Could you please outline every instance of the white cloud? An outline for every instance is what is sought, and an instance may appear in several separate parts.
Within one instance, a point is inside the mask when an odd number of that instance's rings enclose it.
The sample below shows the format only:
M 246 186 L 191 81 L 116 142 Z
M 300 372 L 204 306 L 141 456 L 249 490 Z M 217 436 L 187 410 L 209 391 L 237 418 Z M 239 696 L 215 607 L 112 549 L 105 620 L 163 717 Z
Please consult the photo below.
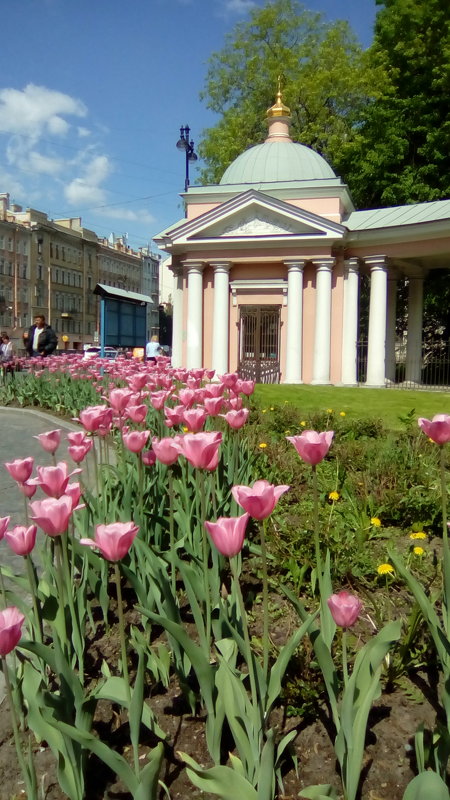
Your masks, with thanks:
M 242 16 L 246 15 L 248 12 L 257 6 L 257 3 L 252 0 L 222 0 L 221 3 L 220 15 L 222 16 L 232 14 L 236 14 Z
M 106 194 L 101 185 L 110 174 L 112 170 L 111 165 L 106 155 L 94 156 L 89 162 L 84 165 L 81 176 L 74 178 L 64 189 L 64 193 L 68 202 L 74 206 L 82 204 L 99 205 L 106 202 Z
M 54 176 L 60 173 L 64 167 L 64 160 L 59 158 L 43 154 L 31 148 L 29 139 L 14 135 L 8 143 L 6 149 L 6 157 L 9 164 L 26 173 L 30 173 L 45 174 Z
M 79 100 L 61 92 L 32 84 L 28 84 L 23 90 L 8 88 L 0 90 L 0 132 L 14 134 L 25 134 L 35 138 L 47 132 L 53 135 L 65 135 L 70 127 L 63 116 L 86 117 L 87 111 L 85 105 Z
M 119 219 L 125 221 L 139 222 L 143 224 L 152 224 L 155 222 L 155 218 L 146 210 L 134 210 L 117 207 L 107 208 L 97 210 L 99 211 L 97 212 L 102 216 L 114 219 Z
M 86 137 L 91 135 L 91 131 L 85 127 L 79 126 L 78 125 L 77 130 L 78 136 L 81 138 Z

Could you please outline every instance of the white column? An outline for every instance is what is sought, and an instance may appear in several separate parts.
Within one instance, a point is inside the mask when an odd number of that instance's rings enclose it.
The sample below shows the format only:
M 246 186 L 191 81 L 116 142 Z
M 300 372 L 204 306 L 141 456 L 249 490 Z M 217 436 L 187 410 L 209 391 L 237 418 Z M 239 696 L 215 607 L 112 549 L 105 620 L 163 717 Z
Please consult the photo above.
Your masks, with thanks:
M 380 387 L 385 385 L 386 326 L 387 314 L 387 272 L 384 256 L 374 256 L 365 259 L 365 263 L 370 267 L 370 295 L 369 318 L 368 347 L 366 386 Z
M 173 284 L 173 317 L 172 340 L 172 367 L 178 367 L 182 366 L 182 352 L 183 330 L 183 296 L 182 269 L 174 269 Z
M 358 332 L 359 310 L 359 263 L 357 258 L 352 258 L 345 261 L 344 270 L 343 326 L 342 343 L 342 355 L 341 384 L 346 385 L 353 386 L 357 384 L 357 354 Z
M 408 304 L 407 345 L 405 380 L 417 383 L 421 383 L 422 349 L 423 283 L 423 277 L 410 277 L 409 281 Z
M 202 367 L 203 353 L 203 262 L 186 262 L 188 281 L 188 307 L 187 330 L 187 361 L 186 365 L 188 369 Z
M 397 301 L 397 274 L 389 272 L 387 284 L 387 314 L 386 337 L 386 378 L 395 383 L 396 373 L 396 357 L 395 353 L 396 335 Z
M 319 262 L 314 262 L 316 266 L 316 291 L 315 324 L 314 356 L 312 384 L 330 384 L 331 329 L 331 302 L 332 270 L 334 263 L 334 259 L 324 259 Z
M 285 373 L 284 382 L 289 383 L 298 384 L 302 383 L 302 336 L 303 286 L 303 275 L 304 261 L 298 260 L 289 260 L 284 262 L 286 264 L 288 272 L 288 287 L 287 304 L 288 310 L 286 350 Z
M 221 375 L 228 372 L 229 330 L 229 278 L 230 262 L 210 262 L 214 269 L 214 290 L 213 323 L 212 362 L 212 368 L 216 370 L 216 375 Z

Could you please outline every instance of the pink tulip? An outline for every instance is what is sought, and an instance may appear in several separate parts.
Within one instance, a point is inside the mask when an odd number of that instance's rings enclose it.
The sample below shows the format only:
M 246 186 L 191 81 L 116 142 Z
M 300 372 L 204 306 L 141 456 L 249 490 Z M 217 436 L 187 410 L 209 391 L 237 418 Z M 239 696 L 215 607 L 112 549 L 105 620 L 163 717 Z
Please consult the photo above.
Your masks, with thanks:
M 6 462 L 4 466 L 15 481 L 19 483 L 24 483 L 29 479 L 33 470 L 34 460 L 31 456 L 23 459 L 17 459 L 12 462 Z
M 81 497 L 82 491 L 81 486 L 79 482 L 69 483 L 66 488 L 65 495 L 71 499 L 72 510 L 85 506 L 79 506 L 79 502 Z
M 247 396 L 253 394 L 255 387 L 255 381 L 251 380 L 237 380 L 235 387 L 235 391 L 239 392 Z
M 33 497 L 36 492 L 37 488 L 36 484 L 27 481 L 23 483 L 18 483 L 18 486 L 21 492 L 29 499 Z
M 198 408 L 185 408 L 183 415 L 183 421 L 185 425 L 191 433 L 197 433 L 202 430 L 208 417 L 208 413 L 205 409 L 197 407 Z
M 141 391 L 145 387 L 147 383 L 148 377 L 147 372 L 140 372 L 133 375 L 128 378 L 128 385 L 132 391 L 137 392 Z
M 227 414 L 221 415 L 227 422 L 231 429 L 237 430 L 243 427 L 247 420 L 249 415 L 249 409 L 245 408 L 246 409 L 234 410 L 230 410 Z
M 204 387 L 205 397 L 213 398 L 217 398 L 222 397 L 225 387 L 223 383 L 219 382 L 220 383 L 213 383 L 209 384 Z
M 205 408 L 209 415 L 214 416 L 218 415 L 222 409 L 224 400 L 222 396 L 214 397 L 205 396 L 203 403 Z
M 128 418 L 133 422 L 137 424 L 141 424 L 146 418 L 148 411 L 147 405 L 143 404 L 128 406 L 127 411 Z
M 189 408 L 194 404 L 196 397 L 194 389 L 180 389 L 178 393 L 178 397 L 180 402 L 184 407 Z
M 242 486 L 232 486 L 232 494 L 235 500 L 249 515 L 258 520 L 262 520 L 269 516 L 272 512 L 281 495 L 290 489 L 290 486 L 284 485 L 275 486 L 264 480 L 257 480 L 252 487 Z
M 450 441 L 450 415 L 443 414 L 439 414 L 434 416 L 432 420 L 429 420 L 425 418 L 419 418 L 418 423 L 419 427 L 423 430 L 425 434 L 437 444 L 442 445 Z
M 147 466 L 153 466 L 156 462 L 156 453 L 151 449 L 141 453 L 141 459 L 144 465 Z
M 72 445 L 68 447 L 68 452 L 72 460 L 77 464 L 81 463 L 93 447 L 93 440 L 86 438 L 83 444 L 79 445 Z
M 61 429 L 57 429 L 32 437 L 37 439 L 40 443 L 43 449 L 47 452 L 51 454 L 55 453 L 60 443 L 61 439 Z
M 28 527 L 24 526 L 16 526 L 10 531 L 5 531 L 5 539 L 14 553 L 23 556 L 30 554 L 35 545 L 37 530 L 36 524 Z
M 177 460 L 180 454 L 179 437 L 165 437 L 159 440 L 153 438 L 152 447 L 158 461 L 168 466 L 174 464 Z
M 216 548 L 221 554 L 230 558 L 238 554 L 241 550 L 243 545 L 247 523 L 250 515 L 246 513 L 238 517 L 232 518 L 219 518 L 216 523 L 210 522 L 204 522 L 205 526 Z
M 161 410 L 164 406 L 167 400 L 170 395 L 170 392 L 163 391 L 153 392 L 150 396 L 150 402 L 155 410 Z
M 41 501 L 35 501 L 29 505 L 33 513 L 30 516 L 45 533 L 53 537 L 63 534 L 67 530 L 70 518 L 72 514 L 72 499 L 68 496 L 64 495 L 59 498 L 46 498 Z
M 97 525 L 96 527 L 94 540 L 90 539 L 81 539 L 80 544 L 96 548 L 101 552 L 105 559 L 114 562 L 121 560 L 128 552 L 139 529 L 133 522 L 129 522 L 123 523 L 117 522 L 112 524 L 102 525 Z
M 185 410 L 185 406 L 179 405 L 175 406 L 177 407 L 171 408 L 167 406 L 164 409 L 165 419 L 165 423 L 167 427 L 172 427 L 175 425 L 181 425 L 183 422 L 183 415 Z
M 351 627 L 356 621 L 360 615 L 362 608 L 362 602 L 355 596 L 344 590 L 337 594 L 333 594 L 328 598 L 327 603 L 331 612 L 334 622 L 339 626 L 343 628 Z
M 105 405 L 98 405 L 85 408 L 80 413 L 79 420 L 87 432 L 97 432 L 100 429 L 110 429 L 112 422 L 113 410 Z
M 45 467 L 37 466 L 38 477 L 29 482 L 38 485 L 49 497 L 59 498 L 64 494 L 71 476 L 80 473 L 82 469 L 76 469 L 69 473 L 67 462 L 60 462 L 54 467 Z
M 301 458 L 307 463 L 313 466 L 317 465 L 327 454 L 331 445 L 334 434 L 333 431 L 322 432 L 320 433 L 308 430 L 297 436 L 286 437 L 294 446 Z
M 1 517 L 0 520 L 0 540 L 3 538 L 8 527 L 10 520 L 10 516 L 6 516 L 8 517 Z
M 21 629 L 25 617 L 16 607 L 12 606 L 0 611 L 0 657 L 4 657 L 10 653 L 16 646 L 19 642 L 22 634 Z
M 134 453 L 138 453 L 142 451 L 146 445 L 150 435 L 150 431 L 135 431 L 137 430 L 123 433 L 122 437 L 124 445 L 129 451 Z
M 219 456 L 219 449 L 222 439 L 222 434 L 219 432 L 202 432 L 204 433 L 188 434 L 179 437 L 180 451 L 194 467 L 211 471 L 217 468 Z
M 90 441 L 84 431 L 75 431 L 67 434 L 67 440 L 71 446 L 80 446 L 85 445 L 86 442 Z
M 228 401 L 227 401 L 229 409 L 232 410 L 241 410 L 243 407 L 243 402 L 242 397 L 238 396 L 233 396 L 235 397 L 230 397 Z
M 220 375 L 220 379 L 224 385 L 227 389 L 232 389 L 235 387 L 236 383 L 238 380 L 238 374 L 236 373 L 227 373 L 221 376 Z
M 131 390 L 123 388 L 115 388 L 110 391 L 109 396 L 109 402 L 114 411 L 119 414 L 122 414 L 129 402 L 132 397 L 133 393 Z

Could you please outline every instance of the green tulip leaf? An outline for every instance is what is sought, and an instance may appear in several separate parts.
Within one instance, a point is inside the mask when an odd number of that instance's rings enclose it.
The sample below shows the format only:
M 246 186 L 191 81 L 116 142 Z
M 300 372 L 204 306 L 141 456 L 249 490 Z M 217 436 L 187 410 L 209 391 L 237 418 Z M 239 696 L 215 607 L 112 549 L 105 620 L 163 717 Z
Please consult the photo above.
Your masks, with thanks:
M 409 783 L 403 796 L 403 800 L 449 800 L 449 792 L 446 785 L 440 776 L 436 772 L 428 771 L 419 774 Z
M 181 752 L 179 754 L 187 766 L 187 774 L 192 783 L 198 788 L 206 792 L 218 795 L 223 800 L 258 800 L 258 796 L 256 791 L 252 785 L 240 774 L 230 767 L 224 766 L 218 766 L 207 769 L 202 768 L 189 756 L 185 753 Z

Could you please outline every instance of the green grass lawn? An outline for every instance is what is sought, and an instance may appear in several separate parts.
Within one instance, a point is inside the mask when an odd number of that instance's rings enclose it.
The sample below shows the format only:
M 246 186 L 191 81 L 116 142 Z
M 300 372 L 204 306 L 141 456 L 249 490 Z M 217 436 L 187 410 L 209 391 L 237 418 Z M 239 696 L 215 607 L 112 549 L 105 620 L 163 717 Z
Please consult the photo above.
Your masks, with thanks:
M 311 413 L 333 409 L 335 413 L 344 412 L 349 416 L 375 418 L 381 418 L 387 427 L 395 430 L 403 428 L 398 416 L 405 416 L 414 409 L 416 417 L 430 418 L 439 413 L 450 414 L 450 392 L 434 392 L 406 390 L 352 388 L 325 386 L 265 384 L 258 384 L 254 396 L 255 401 L 261 408 L 286 404 L 298 408 L 300 412 Z

